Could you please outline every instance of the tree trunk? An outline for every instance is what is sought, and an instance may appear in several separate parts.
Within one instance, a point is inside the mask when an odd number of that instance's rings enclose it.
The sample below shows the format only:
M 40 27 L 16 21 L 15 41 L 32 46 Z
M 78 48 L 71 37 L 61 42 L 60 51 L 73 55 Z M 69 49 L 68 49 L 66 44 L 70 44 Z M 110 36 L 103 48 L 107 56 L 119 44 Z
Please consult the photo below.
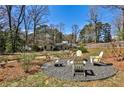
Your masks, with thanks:
M 123 34 L 122 38 L 124 41 L 124 9 L 122 9 L 123 15 Z
M 74 43 L 76 44 L 77 37 L 77 33 L 75 31 L 75 36 L 74 40 L 75 38 Z
M 45 47 L 44 49 L 46 52 L 46 48 L 47 44 L 46 45 L 47 41 L 47 30 L 45 25 L 45 45 L 44 43 Z
M 14 35 L 13 48 L 13 52 L 17 52 L 17 44 L 19 36 L 18 33 L 19 35 L 18 30 L 18 26 L 17 28 Z
M 98 39 L 97 35 L 98 37 L 97 33 L 96 24 L 97 22 L 95 20 L 94 24 L 95 22 L 94 26 L 95 24 L 95 29 L 94 27 L 96 38 L 95 39 L 95 43 L 97 43 L 97 37 Z
M 34 21 L 34 34 L 33 39 L 34 37 L 33 44 L 34 46 L 36 43 L 36 23 Z
M 27 28 L 26 19 L 24 17 L 24 21 L 25 31 L 25 47 L 28 43 L 28 32 Z
M 9 24 L 10 36 L 12 48 L 12 52 L 14 52 L 13 42 L 13 38 L 12 25 L 12 19 L 11 21 L 12 15 L 11 17 L 12 6 L 10 5 L 11 6 L 7 5 L 6 5 L 8 17 Z

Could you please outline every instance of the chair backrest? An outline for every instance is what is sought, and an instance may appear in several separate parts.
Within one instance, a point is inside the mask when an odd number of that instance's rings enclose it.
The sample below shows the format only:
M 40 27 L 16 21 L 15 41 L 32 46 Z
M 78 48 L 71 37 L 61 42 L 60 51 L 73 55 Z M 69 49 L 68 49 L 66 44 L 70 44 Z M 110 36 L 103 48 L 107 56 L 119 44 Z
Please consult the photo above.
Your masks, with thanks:
M 55 62 L 56 63 L 60 62 L 59 61 L 58 58 Z
M 77 71 L 84 70 L 84 64 L 80 63 L 75 63 L 74 66 L 74 71 L 79 70 Z
M 73 65 L 75 63 L 72 61 L 68 60 L 67 63 L 69 65 Z
M 76 51 L 76 56 L 77 56 L 79 57 L 83 55 L 82 54 L 81 50 L 77 50 L 79 51 Z
M 102 50 L 99 55 L 100 58 L 102 58 L 104 52 Z
M 74 62 L 75 61 L 70 61 L 70 64 L 73 64 Z

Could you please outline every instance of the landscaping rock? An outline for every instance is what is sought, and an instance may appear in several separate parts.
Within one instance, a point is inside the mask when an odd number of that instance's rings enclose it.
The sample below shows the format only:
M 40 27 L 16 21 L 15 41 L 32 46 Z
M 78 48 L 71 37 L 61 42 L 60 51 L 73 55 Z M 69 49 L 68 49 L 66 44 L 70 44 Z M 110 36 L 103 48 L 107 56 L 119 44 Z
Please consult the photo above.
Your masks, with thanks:
M 46 56 L 39 56 L 35 58 L 36 60 L 41 59 L 46 59 Z

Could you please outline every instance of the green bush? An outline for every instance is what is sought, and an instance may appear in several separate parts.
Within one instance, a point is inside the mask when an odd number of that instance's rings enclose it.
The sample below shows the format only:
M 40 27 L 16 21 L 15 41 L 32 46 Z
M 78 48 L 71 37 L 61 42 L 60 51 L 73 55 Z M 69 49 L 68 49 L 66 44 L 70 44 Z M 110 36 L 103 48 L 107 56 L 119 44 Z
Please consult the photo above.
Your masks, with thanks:
M 87 53 L 88 52 L 86 48 L 85 48 L 83 44 L 82 44 L 78 47 L 79 48 L 77 49 L 82 51 L 82 53 Z

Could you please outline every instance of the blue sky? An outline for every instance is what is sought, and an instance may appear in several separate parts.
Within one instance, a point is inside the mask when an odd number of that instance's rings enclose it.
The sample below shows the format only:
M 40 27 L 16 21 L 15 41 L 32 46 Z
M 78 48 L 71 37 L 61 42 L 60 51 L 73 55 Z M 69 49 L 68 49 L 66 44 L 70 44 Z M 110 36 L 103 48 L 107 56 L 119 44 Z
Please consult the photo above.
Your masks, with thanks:
M 62 6 L 59 5 L 55 6 L 49 6 L 50 13 L 48 19 L 49 17 L 49 21 L 48 24 L 55 24 L 55 25 L 60 23 L 64 23 L 65 24 L 64 29 L 65 27 L 64 33 L 68 34 L 69 33 L 72 31 L 72 25 L 75 24 L 76 24 L 81 28 L 86 24 L 88 23 L 89 18 L 88 14 L 89 16 L 89 12 L 90 6 L 83 5 L 77 6 L 79 5 L 64 5 Z M 108 22 L 112 25 L 113 25 L 113 21 L 115 17 L 116 16 L 121 12 L 117 10 L 106 9 L 102 8 L 98 8 L 98 12 L 100 21 L 104 22 Z M 114 34 L 114 30 L 112 33 Z

